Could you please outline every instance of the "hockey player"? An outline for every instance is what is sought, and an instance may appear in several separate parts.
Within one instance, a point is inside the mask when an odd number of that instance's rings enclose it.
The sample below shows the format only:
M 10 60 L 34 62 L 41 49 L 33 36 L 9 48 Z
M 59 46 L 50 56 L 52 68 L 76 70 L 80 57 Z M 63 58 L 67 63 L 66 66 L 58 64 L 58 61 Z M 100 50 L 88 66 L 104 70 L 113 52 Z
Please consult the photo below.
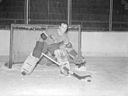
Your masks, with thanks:
M 61 73 L 65 74 L 63 75 L 68 75 L 68 74 L 66 70 L 70 70 L 70 61 L 71 61 L 79 67 L 84 63 L 85 63 L 85 59 L 83 57 L 79 57 L 76 51 L 73 49 L 72 44 L 69 40 L 67 32 L 68 30 L 67 31 L 68 27 L 67 24 L 62 23 L 59 27 L 58 29 L 47 30 L 43 32 L 42 33 L 40 36 L 39 40 L 37 41 L 32 53 L 31 53 L 25 61 L 21 69 L 21 71 L 23 75 L 30 74 L 33 70 L 36 65 L 39 61 L 42 55 L 43 52 L 43 54 L 47 54 L 51 57 L 55 59 L 59 63 L 61 67 L 60 68 Z

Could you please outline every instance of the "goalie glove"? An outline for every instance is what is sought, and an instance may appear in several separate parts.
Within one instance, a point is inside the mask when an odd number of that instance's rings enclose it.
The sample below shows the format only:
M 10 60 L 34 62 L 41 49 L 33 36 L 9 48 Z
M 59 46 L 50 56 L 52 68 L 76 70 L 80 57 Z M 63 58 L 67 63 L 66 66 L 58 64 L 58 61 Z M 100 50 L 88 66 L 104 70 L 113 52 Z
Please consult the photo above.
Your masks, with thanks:
M 44 40 L 46 40 L 48 37 L 48 35 L 44 32 L 39 36 Z

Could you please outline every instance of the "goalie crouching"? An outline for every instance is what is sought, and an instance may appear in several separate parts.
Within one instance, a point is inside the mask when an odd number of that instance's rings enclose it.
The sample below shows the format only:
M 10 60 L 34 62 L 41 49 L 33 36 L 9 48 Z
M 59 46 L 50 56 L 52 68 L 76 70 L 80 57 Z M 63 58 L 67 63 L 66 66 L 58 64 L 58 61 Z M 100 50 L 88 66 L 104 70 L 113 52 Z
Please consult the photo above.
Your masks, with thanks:
M 67 24 L 62 23 L 59 27 L 58 29 L 54 29 L 49 31 L 44 31 L 40 36 L 39 40 L 37 41 L 32 53 L 28 56 L 21 68 L 21 72 L 23 75 L 30 74 L 31 74 L 37 64 L 38 62 L 39 64 L 40 58 L 41 60 L 43 56 L 42 53 L 45 54 L 56 61 L 56 63 L 57 61 L 60 68 L 60 72 L 65 75 L 66 75 L 70 74 L 68 73 L 70 69 L 70 63 L 74 63 L 79 69 L 80 67 L 85 65 L 85 58 L 81 56 L 82 57 L 78 56 L 78 55 L 76 51 L 74 50 L 71 42 L 69 42 L 69 39 L 67 33 Z

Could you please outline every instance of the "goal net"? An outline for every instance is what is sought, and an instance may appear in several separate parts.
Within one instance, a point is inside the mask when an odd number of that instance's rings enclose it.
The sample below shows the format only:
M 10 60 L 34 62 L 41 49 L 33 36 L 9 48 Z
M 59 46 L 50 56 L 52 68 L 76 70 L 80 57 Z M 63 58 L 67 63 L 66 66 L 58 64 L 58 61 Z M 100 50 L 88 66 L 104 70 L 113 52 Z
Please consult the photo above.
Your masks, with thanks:
M 51 30 L 56 29 L 60 26 L 58 25 L 49 25 L 39 24 L 41 25 L 33 24 L 11 24 L 10 39 L 10 49 L 9 58 L 8 67 L 11 68 L 13 64 L 22 63 L 23 63 L 27 56 L 32 52 L 37 40 L 39 39 L 40 35 L 42 32 L 43 31 L 53 31 Z M 69 39 L 72 43 L 74 48 L 78 53 L 80 56 L 81 52 L 81 30 L 80 25 L 71 25 L 69 26 L 68 27 L 68 35 Z

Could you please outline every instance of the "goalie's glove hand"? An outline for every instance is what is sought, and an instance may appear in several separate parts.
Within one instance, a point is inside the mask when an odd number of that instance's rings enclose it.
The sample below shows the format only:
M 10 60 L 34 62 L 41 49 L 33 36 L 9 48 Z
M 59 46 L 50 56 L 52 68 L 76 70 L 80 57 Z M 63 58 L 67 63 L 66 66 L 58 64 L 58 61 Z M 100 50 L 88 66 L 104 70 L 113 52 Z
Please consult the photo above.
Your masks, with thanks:
M 77 67 L 78 65 L 79 69 L 81 66 L 85 66 L 86 60 L 85 62 L 85 57 L 81 56 L 79 56 L 75 58 L 74 61 Z

